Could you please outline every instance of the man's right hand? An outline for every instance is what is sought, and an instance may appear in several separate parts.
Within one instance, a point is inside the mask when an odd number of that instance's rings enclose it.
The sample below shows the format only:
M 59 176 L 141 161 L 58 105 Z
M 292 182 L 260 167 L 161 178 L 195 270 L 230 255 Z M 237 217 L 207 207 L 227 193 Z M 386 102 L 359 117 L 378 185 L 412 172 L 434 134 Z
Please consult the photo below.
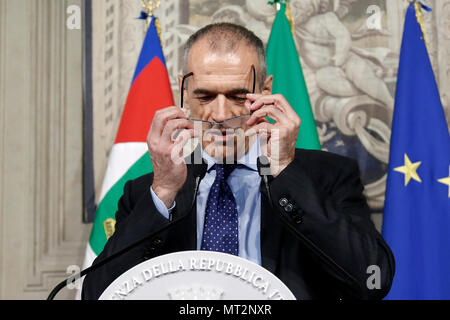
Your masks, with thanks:
M 187 177 L 187 167 L 185 162 L 179 160 L 183 158 L 183 147 L 188 140 L 194 136 L 193 124 L 188 118 L 184 110 L 177 107 L 170 107 L 156 111 L 147 139 L 147 142 L 154 172 L 152 188 L 155 193 L 164 203 L 168 208 L 172 205 L 179 190 L 185 182 Z

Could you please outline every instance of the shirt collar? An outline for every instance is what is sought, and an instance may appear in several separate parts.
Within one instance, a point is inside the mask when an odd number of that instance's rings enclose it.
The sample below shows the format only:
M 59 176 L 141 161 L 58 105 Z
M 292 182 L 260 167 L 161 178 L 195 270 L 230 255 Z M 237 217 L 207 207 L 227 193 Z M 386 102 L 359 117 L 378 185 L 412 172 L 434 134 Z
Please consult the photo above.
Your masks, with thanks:
M 237 164 L 240 164 L 254 171 L 258 171 L 257 164 L 257 160 L 258 158 L 261 154 L 259 136 L 253 143 L 250 148 L 248 152 L 237 160 Z M 212 157 L 203 149 L 201 149 L 202 151 L 202 157 L 206 160 L 208 167 L 207 171 L 208 171 L 215 165 L 217 161 Z

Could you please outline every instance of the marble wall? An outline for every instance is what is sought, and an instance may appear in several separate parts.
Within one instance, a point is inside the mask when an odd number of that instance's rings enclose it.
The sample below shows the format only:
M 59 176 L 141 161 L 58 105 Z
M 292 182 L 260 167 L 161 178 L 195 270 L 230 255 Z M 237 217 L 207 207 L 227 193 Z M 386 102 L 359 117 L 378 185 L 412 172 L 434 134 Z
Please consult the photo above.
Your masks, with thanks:
M 81 265 L 91 226 L 82 224 L 82 31 L 66 29 L 66 8 L 72 4 L 82 5 L 80 0 L 0 0 L 0 299 L 44 299 L 57 283 L 67 277 L 66 270 L 69 265 Z M 74 298 L 75 290 L 66 290 L 57 297 L 67 299 Z

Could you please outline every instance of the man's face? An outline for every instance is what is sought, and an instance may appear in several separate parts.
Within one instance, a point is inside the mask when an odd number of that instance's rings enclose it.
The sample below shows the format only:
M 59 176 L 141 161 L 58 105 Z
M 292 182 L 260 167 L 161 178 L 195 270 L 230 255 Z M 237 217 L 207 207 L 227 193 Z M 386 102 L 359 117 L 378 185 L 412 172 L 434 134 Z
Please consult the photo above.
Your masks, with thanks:
M 249 114 L 250 112 L 245 105 L 247 93 L 251 93 L 253 89 L 254 75 L 259 66 L 258 57 L 254 49 L 241 42 L 234 51 L 228 52 L 216 50 L 211 51 L 208 41 L 201 39 L 191 48 L 187 63 L 188 71 L 194 75 L 186 80 L 184 94 L 184 107 L 189 110 L 191 119 L 202 120 L 216 123 L 226 121 L 223 125 L 217 125 L 211 126 L 206 123 L 195 121 L 196 133 L 202 137 L 202 147 L 206 152 L 219 161 L 231 161 L 237 159 L 247 152 L 251 143 L 244 133 L 248 128 L 247 122 L 250 117 L 246 116 L 229 122 L 225 120 Z M 254 84 L 257 91 L 259 86 Z

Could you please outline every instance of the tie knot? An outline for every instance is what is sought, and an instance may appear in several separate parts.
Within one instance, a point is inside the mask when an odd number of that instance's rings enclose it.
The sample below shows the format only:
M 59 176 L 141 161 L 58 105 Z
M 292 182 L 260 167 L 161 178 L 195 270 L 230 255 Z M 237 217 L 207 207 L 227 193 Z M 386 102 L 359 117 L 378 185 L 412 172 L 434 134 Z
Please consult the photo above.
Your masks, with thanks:
M 220 180 L 227 180 L 227 179 L 231 173 L 237 166 L 236 164 L 215 164 L 214 167 L 216 171 L 216 178 L 218 178 Z

